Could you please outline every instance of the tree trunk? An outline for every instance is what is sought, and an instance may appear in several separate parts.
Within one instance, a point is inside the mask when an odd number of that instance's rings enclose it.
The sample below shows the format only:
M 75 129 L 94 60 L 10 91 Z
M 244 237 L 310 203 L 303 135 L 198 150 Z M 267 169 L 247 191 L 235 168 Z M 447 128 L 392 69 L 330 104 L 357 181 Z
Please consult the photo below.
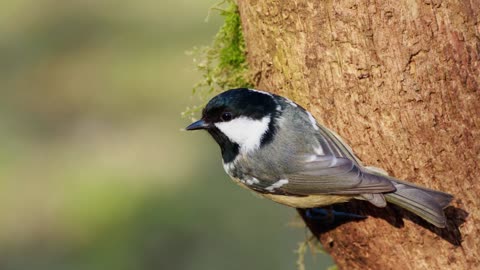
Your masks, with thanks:
M 480 269 L 480 88 L 480 1 L 420 1 L 412 0 L 363 2 L 359 1 L 328 1 L 238 0 L 250 68 L 254 72 L 256 87 L 289 97 L 311 111 L 321 123 L 340 134 L 365 164 L 383 168 L 395 177 L 453 194 L 455 208 L 447 209 L 449 219 L 447 229 L 433 228 L 412 215 L 391 206 L 377 210 L 367 204 L 355 203 L 348 207 L 374 216 L 360 222 L 347 223 L 318 237 L 341 269 Z M 460 233 L 463 240 L 460 247 L 453 244 L 460 239 Z M 465 216 L 461 209 L 469 213 L 465 223 L 461 224 Z

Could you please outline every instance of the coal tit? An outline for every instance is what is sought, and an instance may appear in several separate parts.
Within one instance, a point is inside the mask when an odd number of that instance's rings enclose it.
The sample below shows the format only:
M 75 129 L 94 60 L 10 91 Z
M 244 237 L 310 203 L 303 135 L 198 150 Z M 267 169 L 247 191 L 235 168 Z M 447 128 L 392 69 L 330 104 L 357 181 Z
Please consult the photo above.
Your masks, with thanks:
M 238 184 L 278 203 L 297 208 L 314 208 L 348 201 L 352 199 L 365 200 L 378 207 L 385 207 L 387 202 L 394 204 L 414 213 L 437 227 L 445 227 L 446 221 L 443 209 L 449 204 L 453 197 L 449 194 L 417 186 L 387 175 L 383 170 L 364 166 L 339 136 L 317 122 L 311 113 L 289 99 L 263 91 L 241 88 L 226 91 L 212 98 L 203 110 L 201 119 L 188 126 L 187 130 L 205 129 L 220 146 L 225 171 Z

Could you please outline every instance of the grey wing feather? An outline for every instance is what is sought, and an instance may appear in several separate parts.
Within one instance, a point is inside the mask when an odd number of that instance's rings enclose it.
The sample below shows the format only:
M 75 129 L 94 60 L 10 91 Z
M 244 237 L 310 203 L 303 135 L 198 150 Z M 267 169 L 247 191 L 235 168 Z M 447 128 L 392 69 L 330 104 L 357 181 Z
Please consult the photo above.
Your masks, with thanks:
M 378 206 L 385 206 L 386 203 L 382 193 L 395 191 L 396 189 L 392 182 L 386 177 L 363 170 L 362 163 L 354 154 L 351 148 L 344 142 L 340 136 L 322 125 L 318 125 L 319 129 L 319 133 L 317 138 L 326 155 L 317 155 L 312 162 L 306 162 L 302 170 L 288 174 L 289 184 L 282 187 L 289 192 L 303 194 L 319 194 L 358 195 L 363 198 Z
M 319 129 L 319 136 L 318 138 L 321 144 L 327 148 L 327 152 L 335 156 L 340 157 L 344 157 L 352 160 L 357 166 L 362 166 L 361 162 L 355 155 L 352 150 L 343 140 L 340 136 L 331 130 L 321 125 L 318 125 Z
M 333 156 L 318 156 L 317 160 L 305 163 L 302 169 L 296 172 L 286 175 L 289 184 L 282 186 L 282 190 L 295 194 L 310 195 L 317 194 L 358 195 L 366 193 L 378 193 L 391 192 L 396 190 L 391 181 L 384 177 L 363 171 L 351 160 L 346 158 L 341 158 Z
M 315 147 L 311 149 L 302 149 L 302 153 L 297 153 L 295 157 L 291 157 L 295 164 L 286 164 L 282 173 L 279 179 L 288 180 L 288 183 L 276 185 L 268 182 L 270 186 L 266 188 L 262 186 L 263 182 L 257 184 L 259 190 L 266 190 L 270 192 L 279 194 L 283 193 L 301 195 L 329 194 L 336 195 L 352 195 L 352 197 L 361 197 L 379 206 L 385 205 L 385 200 L 382 193 L 395 191 L 395 187 L 389 179 L 381 175 L 376 175 L 364 169 L 360 161 L 354 154 L 350 147 L 344 143 L 342 139 L 332 131 L 319 124 L 314 137 L 306 137 L 304 142 L 299 145 L 311 145 Z M 304 120 L 307 125 L 311 125 L 311 120 L 305 115 Z M 261 179 L 260 174 L 257 178 Z

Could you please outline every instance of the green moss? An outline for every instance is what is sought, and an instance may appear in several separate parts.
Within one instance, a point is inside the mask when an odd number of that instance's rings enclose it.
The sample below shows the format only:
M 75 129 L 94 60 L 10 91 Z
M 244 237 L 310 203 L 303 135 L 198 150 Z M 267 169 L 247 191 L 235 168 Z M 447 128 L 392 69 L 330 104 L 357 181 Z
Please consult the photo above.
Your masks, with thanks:
M 201 109 L 209 98 L 225 89 L 241 87 L 252 87 L 246 56 L 245 44 L 242 32 L 240 17 L 236 3 L 232 0 L 226 0 L 212 7 L 211 10 L 219 11 L 220 15 L 224 17 L 224 23 L 215 37 L 211 45 L 200 48 L 194 48 L 191 53 L 196 56 L 194 60 L 197 70 L 201 72 L 203 78 L 193 87 L 193 95 L 199 98 L 201 104 L 188 107 L 182 114 L 183 117 L 193 118 L 194 114 Z

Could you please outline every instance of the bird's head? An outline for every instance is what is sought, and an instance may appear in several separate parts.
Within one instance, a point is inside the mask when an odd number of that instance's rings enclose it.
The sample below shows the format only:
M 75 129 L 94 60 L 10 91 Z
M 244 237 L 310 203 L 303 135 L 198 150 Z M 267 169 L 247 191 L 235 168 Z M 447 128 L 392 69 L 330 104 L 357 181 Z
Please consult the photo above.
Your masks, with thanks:
M 201 119 L 188 126 L 185 130 L 198 130 L 202 129 L 207 130 L 221 147 L 224 162 L 231 162 L 241 150 L 247 152 L 256 150 L 263 144 L 271 140 L 274 130 L 273 120 L 278 110 L 277 103 L 273 94 L 265 92 L 243 88 L 226 91 L 216 96 L 210 100 L 203 110 Z

